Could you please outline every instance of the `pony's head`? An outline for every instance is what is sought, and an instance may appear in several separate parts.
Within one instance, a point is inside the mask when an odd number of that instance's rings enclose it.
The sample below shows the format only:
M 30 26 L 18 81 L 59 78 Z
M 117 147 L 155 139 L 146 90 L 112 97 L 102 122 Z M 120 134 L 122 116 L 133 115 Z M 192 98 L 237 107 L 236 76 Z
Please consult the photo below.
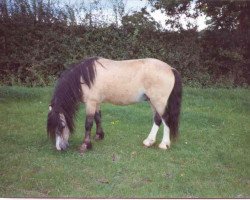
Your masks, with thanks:
M 70 133 L 70 130 L 67 124 L 65 117 L 63 113 L 61 113 L 55 109 L 52 108 L 52 106 L 49 106 L 49 110 L 47 122 L 47 132 L 50 137 L 55 144 L 57 150 L 66 150 L 69 145 L 68 141 Z
M 70 133 L 74 133 L 74 120 L 77 109 L 78 110 L 79 104 L 82 100 L 83 95 L 82 90 L 82 84 L 86 84 L 89 88 L 94 81 L 95 77 L 95 67 L 94 63 L 99 59 L 97 57 L 93 57 L 82 61 L 78 64 L 74 64 L 66 70 L 61 74 L 56 86 L 49 108 L 48 118 L 47 123 L 47 132 L 50 137 L 55 143 L 57 150 L 65 150 L 68 146 L 68 140 Z M 81 78 L 83 81 L 82 83 Z

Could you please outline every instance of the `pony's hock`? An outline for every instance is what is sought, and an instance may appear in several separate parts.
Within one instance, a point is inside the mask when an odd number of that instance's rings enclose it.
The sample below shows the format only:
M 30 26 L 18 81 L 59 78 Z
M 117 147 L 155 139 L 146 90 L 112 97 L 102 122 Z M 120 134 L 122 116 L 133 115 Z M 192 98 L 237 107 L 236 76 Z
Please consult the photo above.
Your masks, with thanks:
M 118 105 L 126 105 L 136 103 L 142 101 L 148 101 L 153 111 L 153 126 L 147 138 L 142 143 L 147 147 L 152 146 L 155 142 L 157 133 L 162 123 L 164 125 L 162 142 L 158 145 L 160 149 L 168 149 L 170 146 L 170 138 L 176 138 L 178 135 L 179 119 L 180 114 L 182 91 L 182 84 L 180 75 L 176 70 L 160 60 L 148 58 L 144 59 L 116 61 L 103 58 L 94 57 L 86 59 L 79 63 L 71 66 L 71 68 L 63 72 L 57 83 L 49 108 L 47 124 L 47 131 L 49 136 L 54 140 L 57 150 L 65 150 L 68 146 L 68 139 L 70 135 L 74 130 L 74 118 L 78 108 L 79 102 L 84 103 L 86 107 L 85 136 L 82 144 L 79 149 L 80 153 L 83 153 L 92 147 L 91 140 L 91 131 L 94 121 L 96 124 L 96 131 L 95 140 L 100 140 L 104 138 L 104 134 L 101 122 L 101 116 L 100 103 L 107 102 Z

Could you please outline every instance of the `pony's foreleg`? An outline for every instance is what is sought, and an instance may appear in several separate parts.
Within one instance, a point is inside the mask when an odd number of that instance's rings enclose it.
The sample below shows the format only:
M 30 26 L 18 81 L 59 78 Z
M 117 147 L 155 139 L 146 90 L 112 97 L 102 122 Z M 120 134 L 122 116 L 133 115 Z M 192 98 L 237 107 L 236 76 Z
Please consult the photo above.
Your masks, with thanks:
M 96 133 L 95 140 L 100 140 L 104 138 L 104 134 L 101 123 L 101 112 L 99 108 L 95 113 L 94 120 L 95 118 L 96 126 Z
M 156 139 L 156 136 L 160 126 L 162 122 L 162 120 L 160 116 L 157 112 L 155 112 L 154 119 L 154 123 L 150 132 L 147 138 L 147 139 L 144 140 L 143 143 L 146 147 L 150 147 L 151 146 L 155 143 Z
M 86 103 L 86 112 L 85 129 L 85 136 L 83 142 L 83 143 L 80 147 L 80 153 L 82 153 L 86 151 L 87 150 L 92 148 L 91 139 L 91 130 L 93 126 L 94 119 L 96 108 L 96 104 L 94 103 Z

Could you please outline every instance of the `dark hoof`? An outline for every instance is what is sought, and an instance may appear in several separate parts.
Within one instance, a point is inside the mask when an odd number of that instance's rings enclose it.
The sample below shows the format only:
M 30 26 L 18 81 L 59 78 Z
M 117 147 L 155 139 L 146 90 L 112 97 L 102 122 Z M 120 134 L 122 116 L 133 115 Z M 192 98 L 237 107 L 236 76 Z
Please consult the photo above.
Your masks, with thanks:
M 90 143 L 83 143 L 79 148 L 79 153 L 82 154 L 86 152 L 88 150 L 92 148 L 92 144 Z
M 104 139 L 104 133 L 103 132 L 101 133 L 96 133 L 95 139 L 96 141 Z

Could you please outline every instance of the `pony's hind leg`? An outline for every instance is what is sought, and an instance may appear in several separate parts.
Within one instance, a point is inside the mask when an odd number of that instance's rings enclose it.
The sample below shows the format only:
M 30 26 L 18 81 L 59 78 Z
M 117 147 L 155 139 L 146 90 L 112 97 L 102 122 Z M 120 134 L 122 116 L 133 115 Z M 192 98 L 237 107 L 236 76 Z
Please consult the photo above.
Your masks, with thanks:
M 162 122 L 161 116 L 156 112 L 155 111 L 154 118 L 154 122 L 150 132 L 148 136 L 143 142 L 143 143 L 146 147 L 150 147 L 151 146 L 155 143 L 156 139 L 156 136 L 160 126 Z
M 99 108 L 95 113 L 94 120 L 95 118 L 96 126 L 96 133 L 95 140 L 99 140 L 104 139 L 104 134 L 101 123 L 101 111 Z
M 164 99 L 168 99 L 163 97 L 161 98 L 150 98 L 151 107 L 156 111 L 154 112 L 158 114 L 156 115 L 155 116 L 155 122 L 156 126 L 153 125 L 152 130 L 153 130 L 155 126 L 155 131 L 152 131 L 150 133 L 147 139 L 143 142 L 145 146 L 150 146 L 155 142 L 155 138 L 160 125 L 163 121 L 164 128 L 163 129 L 163 137 L 162 141 L 159 145 L 159 148 L 164 149 L 168 149 L 170 146 L 170 130 L 167 123 L 169 115 L 165 114 L 166 102 L 164 102 Z M 158 123 L 158 127 L 156 123 L 156 121 Z M 151 133 L 152 132 L 152 135 Z

